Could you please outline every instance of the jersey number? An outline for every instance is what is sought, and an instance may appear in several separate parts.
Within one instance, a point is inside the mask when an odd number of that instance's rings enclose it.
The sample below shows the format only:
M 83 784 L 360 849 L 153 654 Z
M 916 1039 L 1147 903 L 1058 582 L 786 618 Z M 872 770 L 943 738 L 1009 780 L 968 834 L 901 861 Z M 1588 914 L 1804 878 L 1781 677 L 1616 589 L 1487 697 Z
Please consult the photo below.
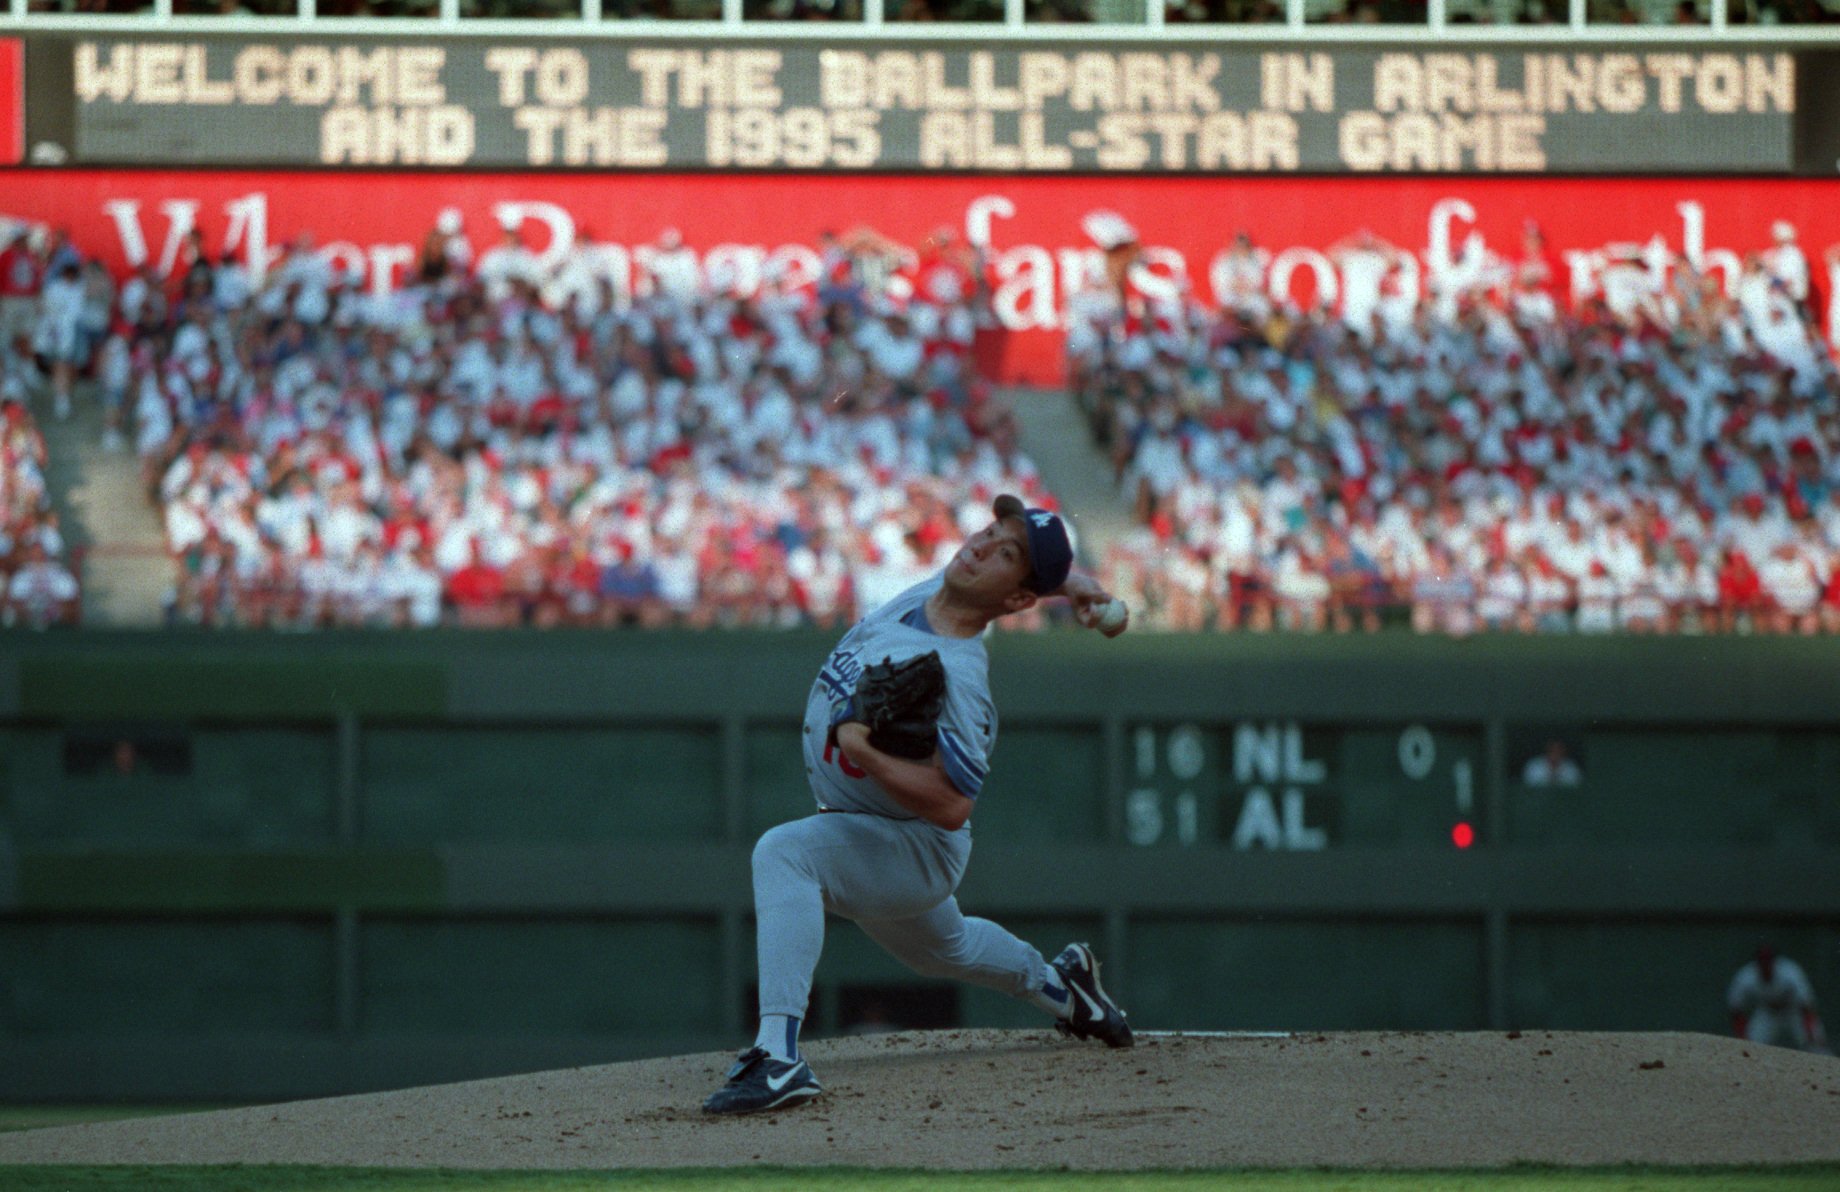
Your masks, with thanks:
M 844 751 L 833 742 L 827 741 L 823 759 L 826 763 L 835 762 L 847 776 L 856 779 L 867 777 L 867 772 L 850 761 Z

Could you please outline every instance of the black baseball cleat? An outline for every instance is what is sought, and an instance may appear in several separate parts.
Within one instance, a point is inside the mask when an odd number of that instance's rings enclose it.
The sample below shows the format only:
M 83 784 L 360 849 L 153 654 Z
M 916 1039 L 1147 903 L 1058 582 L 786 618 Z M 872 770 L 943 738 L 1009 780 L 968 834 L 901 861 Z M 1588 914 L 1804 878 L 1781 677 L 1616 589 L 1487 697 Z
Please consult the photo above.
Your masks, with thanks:
M 1056 1021 L 1056 1029 L 1063 1035 L 1079 1039 L 1098 1039 L 1113 1048 L 1133 1047 L 1133 1035 L 1124 1013 L 1105 993 L 1099 978 L 1100 965 L 1089 946 L 1081 943 L 1069 944 L 1051 963 L 1069 992 L 1069 1017 Z
M 785 1061 L 773 1059 L 763 1048 L 756 1047 L 740 1054 L 727 1075 L 727 1083 L 707 1098 L 702 1106 L 705 1113 L 735 1115 L 759 1112 L 796 1105 L 817 1096 L 822 1090 L 805 1060 Z

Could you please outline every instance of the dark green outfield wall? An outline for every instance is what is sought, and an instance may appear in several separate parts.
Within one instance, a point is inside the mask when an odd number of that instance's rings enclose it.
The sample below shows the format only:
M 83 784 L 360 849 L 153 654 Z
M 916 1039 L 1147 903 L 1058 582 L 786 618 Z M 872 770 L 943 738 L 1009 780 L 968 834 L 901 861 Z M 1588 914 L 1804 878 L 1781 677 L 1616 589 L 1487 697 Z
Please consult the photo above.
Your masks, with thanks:
M 0 1098 L 278 1098 L 393 1086 L 743 1043 L 754 971 L 747 857 L 761 830 L 809 810 L 796 729 L 807 686 L 832 639 L 809 635 L 81 636 L 0 638 Z M 961 900 L 1046 948 L 1090 937 L 1138 1025 L 1153 1029 L 1507 1028 L 1723 1029 L 1723 985 L 1764 936 L 1803 962 L 1828 1001 L 1840 996 L 1840 643 L 1824 640 L 1126 636 L 1065 633 L 992 639 L 993 683 L 1005 723 L 974 826 L 978 849 Z M 830 936 L 811 1017 L 816 1031 L 846 1028 L 872 1005 L 915 1022 L 1028 1025 L 1034 1012 L 988 994 L 919 984 L 849 927 Z M 1581 759 L 1583 784 L 1559 791 L 1526 786 L 1521 763 L 1555 736 Z M 120 739 L 140 748 L 133 774 L 106 764 Z

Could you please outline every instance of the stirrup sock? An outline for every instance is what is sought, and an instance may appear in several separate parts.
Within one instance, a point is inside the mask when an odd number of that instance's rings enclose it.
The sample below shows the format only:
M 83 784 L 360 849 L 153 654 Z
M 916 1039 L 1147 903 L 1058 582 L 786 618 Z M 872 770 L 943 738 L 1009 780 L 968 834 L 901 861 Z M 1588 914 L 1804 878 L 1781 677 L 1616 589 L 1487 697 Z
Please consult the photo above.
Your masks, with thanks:
M 761 1017 L 755 1046 L 764 1050 L 774 1059 L 787 1062 L 795 1062 L 800 1058 L 798 1048 L 798 1036 L 801 1020 L 793 1016 L 769 1014 Z

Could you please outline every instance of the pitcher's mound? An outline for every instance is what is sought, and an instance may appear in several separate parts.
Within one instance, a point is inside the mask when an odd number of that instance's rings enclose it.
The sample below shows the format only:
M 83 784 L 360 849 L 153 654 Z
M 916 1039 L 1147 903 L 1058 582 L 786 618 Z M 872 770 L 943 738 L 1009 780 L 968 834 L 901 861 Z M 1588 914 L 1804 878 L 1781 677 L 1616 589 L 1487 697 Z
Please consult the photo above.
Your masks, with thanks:
M 1840 1162 L 1840 1061 L 1694 1034 L 1478 1033 L 1352 1033 L 1251 1036 L 1161 1035 L 1117 1053 L 1035 1032 L 949 1031 L 814 1042 L 805 1051 L 827 1092 L 805 1106 L 755 1117 L 712 1119 L 699 1112 L 702 1098 L 720 1083 L 728 1055 L 676 1057 L 257 1108 L 33 1131 L 0 1137 L 0 1163 L 284 1164 L 477 1168 L 595 1168 L 833 1164 L 908 1168 L 1487 1167 L 1514 1163 L 1699 1165 Z

